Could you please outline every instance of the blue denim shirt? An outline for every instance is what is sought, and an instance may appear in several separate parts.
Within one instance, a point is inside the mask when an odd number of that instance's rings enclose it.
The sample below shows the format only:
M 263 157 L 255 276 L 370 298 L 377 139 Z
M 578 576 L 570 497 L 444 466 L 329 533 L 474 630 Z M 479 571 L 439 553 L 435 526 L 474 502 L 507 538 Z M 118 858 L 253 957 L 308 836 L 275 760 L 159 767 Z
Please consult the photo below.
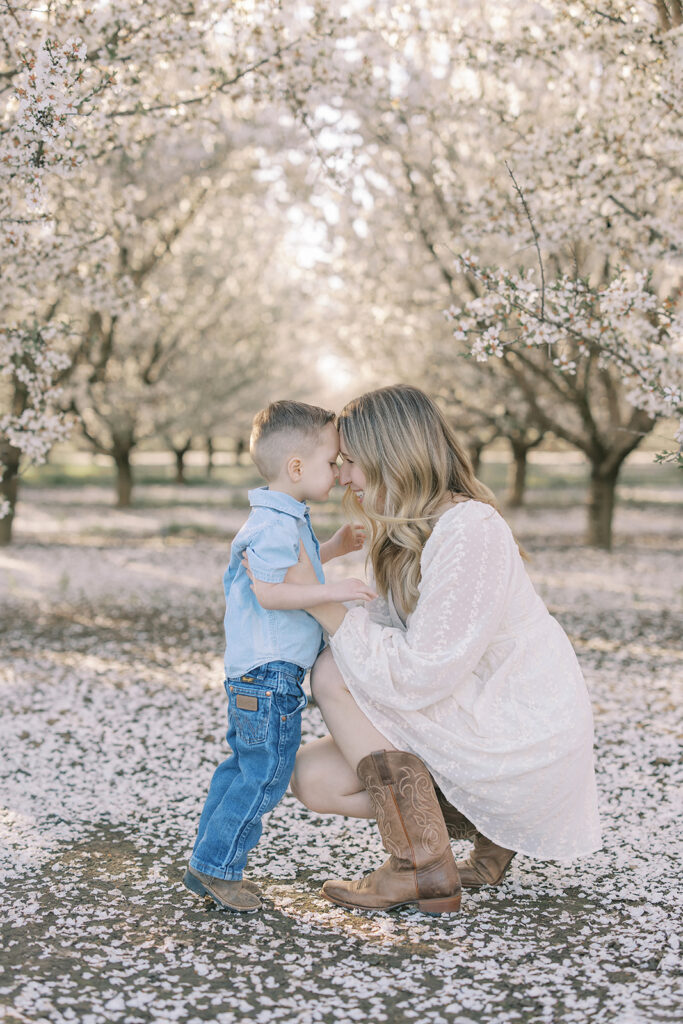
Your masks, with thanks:
M 301 541 L 322 584 L 324 580 L 319 544 L 311 526 L 308 507 L 287 494 L 261 487 L 248 492 L 252 511 L 232 543 L 230 562 L 223 579 L 226 598 L 225 629 L 226 638 L 225 671 L 227 679 L 238 677 L 269 661 L 286 661 L 307 669 L 311 667 L 322 646 L 322 629 L 315 619 L 304 610 L 267 610 L 259 605 L 250 586 L 250 581 L 241 562 L 246 548 L 253 577 L 264 582 L 278 583 L 283 581 L 289 567 L 298 561 Z

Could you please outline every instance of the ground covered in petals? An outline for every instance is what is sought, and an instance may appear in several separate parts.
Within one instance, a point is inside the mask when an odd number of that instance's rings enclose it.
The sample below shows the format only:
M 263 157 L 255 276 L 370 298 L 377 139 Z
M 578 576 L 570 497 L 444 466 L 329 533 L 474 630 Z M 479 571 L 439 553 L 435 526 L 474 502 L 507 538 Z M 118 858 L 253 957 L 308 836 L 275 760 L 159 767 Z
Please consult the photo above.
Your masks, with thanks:
M 590 551 L 579 543 L 580 510 L 539 509 L 518 513 L 512 523 L 531 555 L 530 572 L 538 589 L 573 641 L 584 669 L 596 713 L 596 755 L 604 828 L 604 850 L 568 868 L 518 856 L 501 887 L 464 897 L 461 914 L 431 918 L 412 909 L 369 915 L 337 909 L 318 896 L 324 878 L 357 876 L 382 861 L 375 824 L 314 815 L 288 795 L 267 819 L 263 840 L 250 859 L 250 876 L 262 884 L 266 908 L 257 916 L 239 916 L 208 909 L 179 883 L 213 766 L 226 755 L 222 676 L 222 576 L 229 537 L 245 514 L 194 492 L 185 509 L 149 501 L 132 513 L 113 512 L 101 490 L 35 490 L 24 503 L 16 544 L 0 552 L 3 641 L 1 659 L 2 882 L 0 1020 L 100 1024 L 283 1022 L 288 1023 L 372 1021 L 465 1024 L 613 1022 L 623 1024 L 679 1020 L 683 1012 L 675 987 L 680 976 L 677 875 L 682 843 L 675 816 L 680 788 L 681 581 L 683 577 L 683 532 L 673 504 L 634 503 L 619 510 L 614 553 Z M 324 732 L 318 711 L 305 712 L 307 736 Z

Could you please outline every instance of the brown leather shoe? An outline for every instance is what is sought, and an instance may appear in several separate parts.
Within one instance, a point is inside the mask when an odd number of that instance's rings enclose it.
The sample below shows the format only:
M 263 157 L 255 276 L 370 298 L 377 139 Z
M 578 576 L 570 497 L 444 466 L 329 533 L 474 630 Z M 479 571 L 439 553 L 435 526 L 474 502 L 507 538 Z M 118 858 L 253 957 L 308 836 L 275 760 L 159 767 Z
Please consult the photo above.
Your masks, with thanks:
M 383 844 L 390 857 L 381 867 L 357 881 L 325 881 L 322 894 L 336 904 L 349 908 L 384 910 L 415 903 L 422 912 L 436 914 L 460 910 L 461 888 L 443 817 L 429 772 L 417 756 L 402 751 L 378 751 L 362 758 L 356 771 L 372 802 Z
M 499 846 L 476 831 L 473 848 L 467 859 L 457 862 L 462 887 L 474 888 L 484 885 L 496 886 L 501 882 L 516 854 L 511 850 Z
M 260 886 L 255 883 L 247 878 L 243 877 L 242 880 L 242 887 L 248 892 L 253 893 L 260 897 L 262 894 Z
M 261 900 L 257 894 L 258 890 L 254 884 L 240 880 L 226 880 L 207 875 L 188 866 L 182 881 L 188 889 L 196 894 L 209 897 L 221 908 L 237 912 L 250 913 L 258 911 L 262 905 Z

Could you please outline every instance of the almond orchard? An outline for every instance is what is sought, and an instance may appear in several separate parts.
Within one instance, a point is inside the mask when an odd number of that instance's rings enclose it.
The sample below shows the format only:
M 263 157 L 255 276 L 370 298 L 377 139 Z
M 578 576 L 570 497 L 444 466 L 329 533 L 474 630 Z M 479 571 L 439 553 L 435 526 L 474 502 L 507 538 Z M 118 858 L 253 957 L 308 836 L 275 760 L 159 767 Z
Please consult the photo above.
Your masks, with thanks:
M 680 0 L 415 0 L 186 0 L 72 0 L 35 4 L 2 0 L 0 16 L 0 561 L 2 734 L 0 1020 L 13 1024 L 318 1024 L 658 1024 L 681 1019 L 677 798 L 680 790 L 683 383 L 681 180 L 683 6 Z M 261 482 L 247 455 L 253 413 L 278 397 L 294 398 L 338 411 L 352 396 L 396 381 L 414 384 L 436 397 L 527 554 L 531 582 L 571 639 L 588 686 L 595 717 L 595 758 L 604 846 L 569 866 L 517 856 L 501 885 L 464 893 L 461 912 L 431 918 L 414 907 L 369 914 L 337 908 L 319 895 L 326 878 L 358 878 L 385 858 L 374 822 L 309 812 L 289 792 L 268 816 L 248 871 L 264 892 L 263 912 L 249 917 L 211 909 L 181 885 L 210 774 L 226 753 L 222 680 L 223 577 L 233 537 L 248 515 L 247 490 Z M 345 521 L 339 487 L 313 514 L 323 541 Z M 304 713 L 304 739 L 326 734 L 320 710 L 313 703 Z M 363 555 L 354 554 L 330 578 L 364 575 Z

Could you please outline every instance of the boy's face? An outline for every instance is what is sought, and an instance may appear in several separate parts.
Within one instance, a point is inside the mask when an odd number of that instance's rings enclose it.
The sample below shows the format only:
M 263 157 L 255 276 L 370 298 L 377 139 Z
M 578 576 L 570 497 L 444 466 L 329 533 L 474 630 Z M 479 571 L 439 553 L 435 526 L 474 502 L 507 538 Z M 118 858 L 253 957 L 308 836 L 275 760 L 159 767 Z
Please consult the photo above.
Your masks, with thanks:
M 299 486 L 303 498 L 314 501 L 323 501 L 327 499 L 330 491 L 339 476 L 337 461 L 339 450 L 339 434 L 334 424 L 330 422 L 323 428 L 317 445 L 301 459 L 302 465 Z

